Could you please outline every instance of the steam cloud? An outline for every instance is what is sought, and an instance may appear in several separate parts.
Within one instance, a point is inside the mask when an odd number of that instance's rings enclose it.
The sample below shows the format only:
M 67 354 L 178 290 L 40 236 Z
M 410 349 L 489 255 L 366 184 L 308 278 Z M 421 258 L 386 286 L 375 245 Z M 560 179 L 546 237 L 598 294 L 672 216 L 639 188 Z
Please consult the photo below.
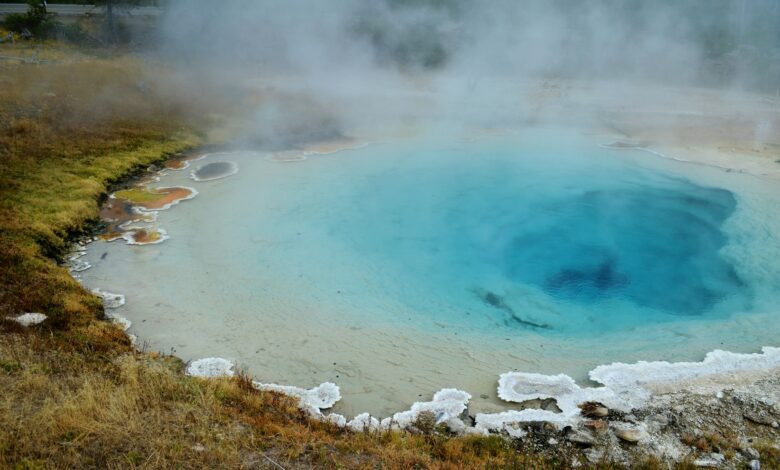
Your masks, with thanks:
M 236 0 L 217 2 L 206 0 L 170 0 L 162 21 L 161 38 L 168 57 L 180 64 L 196 64 L 194 75 L 216 82 L 245 82 L 250 79 L 284 93 L 306 94 L 331 114 L 311 125 L 327 135 L 338 133 L 338 128 L 366 121 L 368 108 L 375 110 L 370 119 L 382 119 L 381 110 L 399 120 L 420 112 L 422 100 L 428 110 L 436 109 L 444 117 L 466 106 L 486 107 L 504 102 L 493 79 L 552 79 L 608 81 L 686 86 L 736 87 L 775 93 L 780 84 L 780 2 L 772 0 L 594 0 L 496 0 L 480 2 L 464 0 Z M 293 112 L 280 112 L 287 101 L 269 102 L 256 118 L 266 131 L 258 140 L 281 134 L 291 126 L 298 128 L 289 132 L 297 138 L 309 131 L 295 107 L 308 108 L 308 103 L 293 105 Z M 423 78 L 427 89 L 439 92 L 436 98 L 416 96 Z M 359 102 L 362 113 L 350 108 Z M 468 103 L 459 98 L 479 97 Z

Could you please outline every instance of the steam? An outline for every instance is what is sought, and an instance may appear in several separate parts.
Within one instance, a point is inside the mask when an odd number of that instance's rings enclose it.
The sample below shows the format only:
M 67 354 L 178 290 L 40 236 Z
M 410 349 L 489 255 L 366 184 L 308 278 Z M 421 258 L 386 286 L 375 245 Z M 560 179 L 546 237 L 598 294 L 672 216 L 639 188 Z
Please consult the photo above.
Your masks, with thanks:
M 274 135 L 291 134 L 274 145 L 282 146 L 308 132 L 306 127 L 331 128 L 322 134 L 339 134 L 334 129 L 352 128 L 368 121 L 378 124 L 408 120 L 434 120 L 482 117 L 528 119 L 531 112 L 521 117 L 514 115 L 518 106 L 531 110 L 535 104 L 512 96 L 512 90 L 502 89 L 508 79 L 516 84 L 542 80 L 588 81 L 601 84 L 618 82 L 632 86 L 626 93 L 631 105 L 653 102 L 653 97 L 635 94 L 638 85 L 739 87 L 772 92 L 780 81 L 780 7 L 773 0 L 723 0 L 659 1 L 497 0 L 478 2 L 463 0 L 334 0 L 320 3 L 304 0 L 236 0 L 220 2 L 205 0 L 170 0 L 162 22 L 161 41 L 165 55 L 178 65 L 196 70 L 191 76 L 222 86 L 260 88 L 271 101 L 257 112 L 255 129 L 267 129 L 251 139 L 267 142 Z M 285 95 L 298 97 L 293 105 L 287 107 Z M 301 96 L 315 105 L 313 114 Z M 311 126 L 305 123 L 315 114 Z M 506 111 L 511 103 L 515 111 Z

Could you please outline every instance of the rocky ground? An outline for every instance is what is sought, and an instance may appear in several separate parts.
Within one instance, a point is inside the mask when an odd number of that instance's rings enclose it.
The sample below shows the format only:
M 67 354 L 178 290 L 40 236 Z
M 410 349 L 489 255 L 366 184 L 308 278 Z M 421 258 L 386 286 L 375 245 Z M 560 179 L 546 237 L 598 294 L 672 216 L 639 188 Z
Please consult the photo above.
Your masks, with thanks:
M 740 469 L 780 468 L 780 370 L 776 369 L 767 373 L 741 374 L 716 380 L 709 379 L 706 384 L 691 382 L 665 386 L 677 389 L 661 391 L 653 396 L 648 405 L 628 413 L 610 409 L 600 403 L 590 402 L 580 404 L 582 418 L 576 424 L 559 429 L 548 423 L 528 423 L 522 427 L 527 434 L 521 439 L 525 444 L 545 454 L 568 456 L 575 467 L 581 455 L 591 464 L 616 464 L 629 466 L 648 459 L 657 460 L 670 466 L 683 463 L 702 468 Z M 554 400 L 536 400 L 528 405 L 553 411 L 557 408 Z

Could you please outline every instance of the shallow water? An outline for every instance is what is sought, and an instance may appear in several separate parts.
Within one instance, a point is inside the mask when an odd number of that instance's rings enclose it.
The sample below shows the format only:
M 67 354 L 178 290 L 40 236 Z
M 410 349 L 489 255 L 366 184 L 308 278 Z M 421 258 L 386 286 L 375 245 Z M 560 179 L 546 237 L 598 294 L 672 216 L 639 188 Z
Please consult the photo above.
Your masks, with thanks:
M 589 138 L 563 130 L 538 130 L 471 141 L 443 137 L 379 144 L 328 155 L 313 155 L 304 161 L 280 162 L 254 151 L 212 155 L 202 163 L 237 162 L 240 173 L 217 181 L 187 183 L 187 172 L 170 172 L 160 186 L 191 184 L 200 196 L 160 214 L 158 222 L 172 238 L 161 245 L 138 247 L 96 242 L 87 257 L 94 268 L 83 274 L 86 285 L 126 294 L 128 303 L 119 312 L 133 321 L 132 331 L 155 350 L 174 351 L 185 359 L 216 355 L 233 359 L 261 380 L 309 387 L 329 379 L 340 385 L 345 398 L 337 410 L 350 414 L 366 410 L 383 416 L 448 385 L 465 389 L 477 397 L 470 407 L 476 411 L 497 409 L 495 382 L 499 373 L 511 370 L 569 374 L 580 379 L 595 365 L 614 361 L 699 359 L 708 350 L 756 351 L 761 345 L 775 345 L 780 328 L 780 196 L 777 185 L 754 177 L 664 160 L 646 153 L 603 149 Z

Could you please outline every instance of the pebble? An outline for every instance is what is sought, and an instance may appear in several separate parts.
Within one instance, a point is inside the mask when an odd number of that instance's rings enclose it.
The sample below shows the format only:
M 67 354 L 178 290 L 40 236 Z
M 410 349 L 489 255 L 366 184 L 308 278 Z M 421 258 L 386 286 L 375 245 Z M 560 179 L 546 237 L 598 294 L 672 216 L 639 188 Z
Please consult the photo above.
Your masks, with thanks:
M 48 318 L 45 314 L 37 313 L 26 313 L 13 317 L 5 317 L 8 319 L 14 321 L 23 326 L 27 327 L 40 324 Z
M 660 427 L 664 427 L 669 425 L 670 421 L 668 416 L 664 414 L 656 414 L 649 417 L 648 416 L 648 421 L 652 422 L 652 423 L 657 425 Z
M 584 421 L 583 425 L 597 433 L 603 433 L 607 431 L 608 427 L 608 422 L 601 420 L 588 420 Z
M 586 402 L 577 406 L 581 409 L 581 414 L 586 417 L 591 418 L 603 418 L 608 416 L 609 412 L 608 408 L 602 404 L 597 402 Z
M 767 426 L 776 427 L 777 423 L 765 411 L 759 410 L 748 410 L 743 413 L 744 418 L 757 424 L 765 425 Z
M 622 440 L 631 443 L 636 443 L 642 438 L 644 434 L 641 430 L 633 428 L 620 428 L 615 431 L 615 435 Z
M 598 464 L 603 461 L 604 457 L 604 450 L 599 450 L 594 449 L 585 452 L 586 457 L 590 463 L 594 464 L 594 465 Z
M 567 439 L 571 442 L 579 445 L 586 446 L 593 446 L 596 442 L 592 434 L 588 432 L 581 430 L 574 430 L 567 435 Z
M 761 466 L 760 461 L 756 459 L 752 460 L 748 463 L 748 468 L 751 470 L 760 470 Z
M 694 461 L 693 464 L 698 467 L 716 468 L 720 466 L 724 462 L 725 458 L 722 454 L 717 453 L 713 453 L 708 455 Z

